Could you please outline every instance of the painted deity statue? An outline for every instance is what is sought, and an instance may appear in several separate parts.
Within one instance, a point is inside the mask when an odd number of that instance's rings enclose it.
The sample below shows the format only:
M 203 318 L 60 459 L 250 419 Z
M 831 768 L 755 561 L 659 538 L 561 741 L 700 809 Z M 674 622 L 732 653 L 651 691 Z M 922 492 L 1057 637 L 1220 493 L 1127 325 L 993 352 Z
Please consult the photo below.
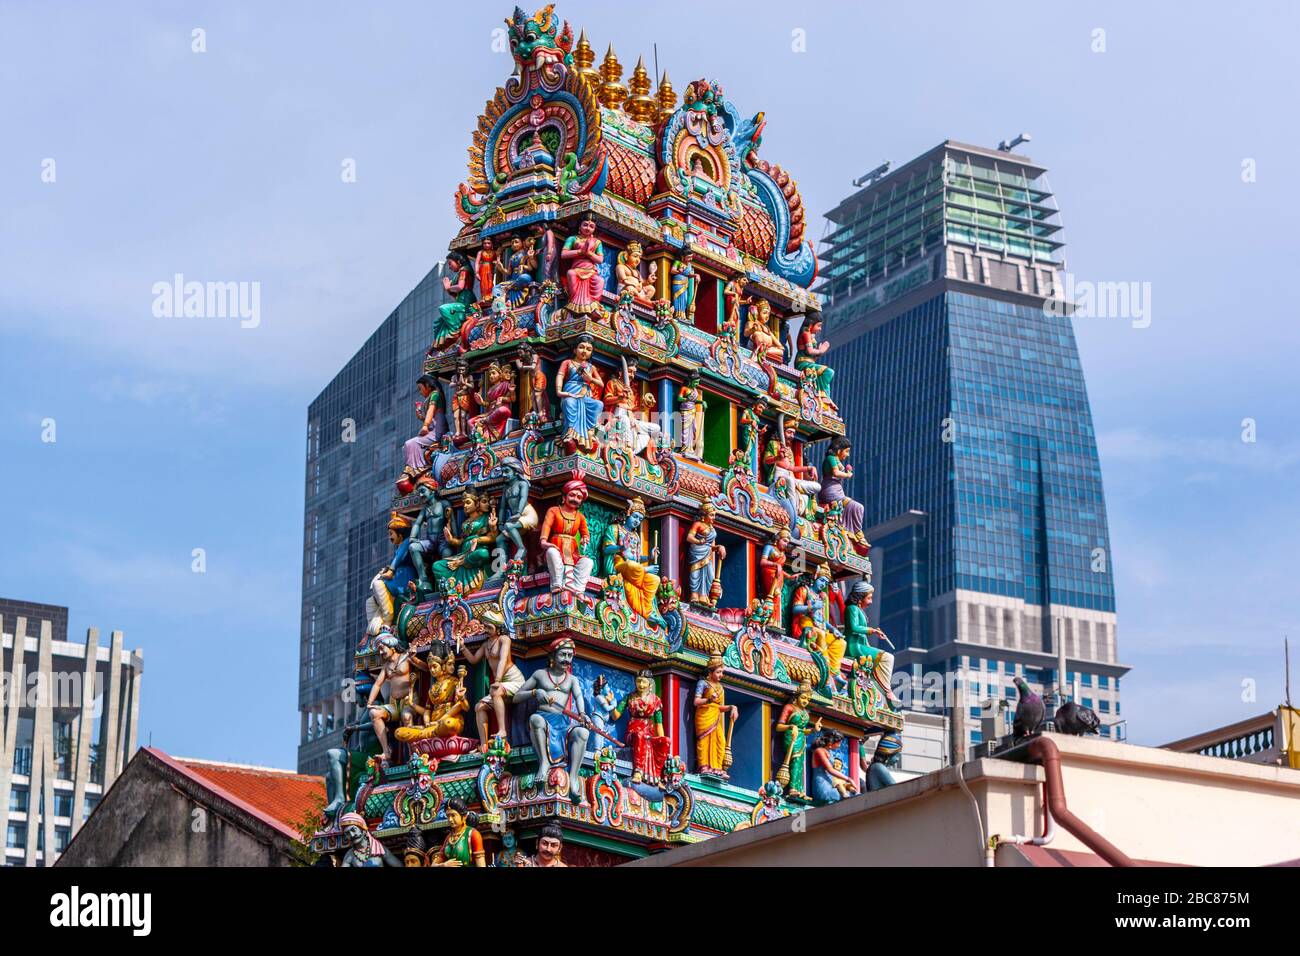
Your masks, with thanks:
M 808 709 L 812 696 L 811 686 L 806 682 L 801 682 L 789 702 L 783 708 L 774 727 L 780 737 L 780 742 L 784 756 L 776 779 L 784 785 L 787 798 L 803 800 L 809 799 L 804 787 L 808 736 L 821 731 L 821 717 L 812 720 Z
M 438 493 L 438 483 L 432 475 L 425 475 L 416 482 L 415 492 L 422 499 L 423 505 L 412 527 L 410 538 L 410 553 L 417 572 L 417 590 L 424 595 L 434 590 L 428 574 L 429 564 L 439 556 L 446 545 L 444 533 L 448 515 L 448 506 Z
M 740 276 L 731 279 L 725 284 L 723 293 L 724 303 L 724 322 L 721 330 L 724 336 L 734 344 L 739 345 L 742 324 L 741 317 L 741 306 L 752 306 L 754 300 L 744 295 L 746 277 Z
M 689 602 L 715 609 L 723 591 L 718 575 L 721 564 L 726 558 L 726 548 L 717 543 L 717 532 L 714 524 L 716 509 L 712 503 L 706 501 L 701 505 L 699 518 L 690 526 L 685 537 L 687 547 L 688 573 L 690 588 Z
M 693 264 L 694 252 L 688 248 L 683 251 L 681 258 L 673 263 L 670 270 L 671 282 L 671 297 L 674 319 L 694 325 L 695 304 L 697 288 L 697 274 Z
M 555 592 L 566 589 L 576 593 L 583 593 L 594 566 L 593 559 L 582 552 L 590 540 L 589 525 L 580 507 L 589 494 L 582 478 L 576 478 L 563 485 L 561 505 L 548 508 L 542 524 L 540 536 L 544 557 L 550 577 L 551 590 Z
M 758 299 L 753 304 L 749 313 L 746 330 L 750 345 L 757 359 L 761 362 L 782 363 L 784 356 L 784 351 L 778 334 L 773 330 L 771 316 L 771 305 L 766 299 Z
M 437 580 L 454 579 L 466 592 L 474 590 L 481 585 L 491 563 L 493 546 L 498 536 L 498 517 L 487 496 L 470 490 L 465 492 L 462 499 L 464 517 L 461 536 L 455 535 L 450 526 L 444 527 L 444 536 L 457 550 L 452 556 L 433 562 L 432 573 Z
M 816 568 L 810 581 L 797 587 L 792 597 L 792 635 L 802 641 L 807 649 L 820 655 L 825 662 L 829 673 L 829 683 L 834 689 L 843 686 L 840 666 L 845 654 L 847 644 L 840 630 L 831 623 L 829 611 L 829 592 L 832 574 L 826 564 Z
M 739 709 L 734 705 L 727 705 L 722 680 L 725 664 L 722 656 L 715 654 L 708 659 L 704 677 L 697 682 L 693 701 L 697 764 L 696 769 L 698 774 L 726 777 L 730 736 L 726 718 L 730 718 L 732 728 L 739 715 Z
M 523 685 L 525 678 L 513 661 L 512 652 L 513 640 L 502 615 L 495 609 L 490 609 L 481 617 L 487 637 L 476 649 L 465 648 L 463 638 L 457 637 L 457 649 L 469 664 L 475 665 L 483 660 L 487 660 L 488 693 L 475 704 L 476 723 L 480 742 L 480 752 L 488 753 L 490 731 L 489 720 L 494 717 L 498 735 L 507 735 L 509 726 L 507 708 L 517 690 Z
M 602 377 L 591 360 L 593 345 L 591 337 L 583 335 L 575 346 L 573 357 L 561 363 L 557 377 L 557 392 L 560 402 L 563 428 L 562 440 L 571 446 L 590 452 L 596 447 L 596 431 L 604 410 L 602 399 L 604 384 Z
M 590 712 L 596 736 L 590 738 L 594 749 L 599 749 L 613 732 L 613 725 L 616 719 L 612 716 L 618 707 L 614 692 L 603 673 L 596 677 L 592 687 L 592 699 L 590 703 Z
M 685 457 L 699 461 L 703 456 L 704 427 L 707 404 L 701 384 L 700 371 L 696 367 L 691 372 L 687 383 L 682 386 L 679 392 L 677 408 L 680 416 L 681 428 L 680 443 Z
M 622 377 L 611 376 L 604 389 L 604 408 L 619 424 L 622 432 L 631 443 L 632 454 L 639 454 L 648 449 L 652 441 L 660 432 L 660 426 L 646 417 L 655 409 L 655 399 L 647 389 L 637 393 L 639 363 L 635 356 L 627 356 L 623 361 L 624 373 Z
M 812 317 L 807 320 L 799 333 L 795 366 L 806 378 L 810 378 L 819 394 L 832 408 L 836 407 L 830 396 L 830 388 L 835 369 L 821 363 L 821 359 L 830 348 L 830 343 L 819 343 L 818 339 L 822 326 L 822 321 L 818 318 Z
M 653 691 L 654 679 L 651 671 L 643 670 L 637 675 L 635 689 L 610 715 L 612 721 L 618 721 L 624 713 L 628 713 L 627 744 L 631 752 L 632 782 L 658 783 L 662 776 L 664 764 L 670 752 L 671 744 L 664 731 L 662 702 Z
M 872 645 L 870 638 L 874 636 L 886 643 L 890 643 L 882 630 L 869 626 L 867 611 L 873 601 L 874 589 L 868 581 L 858 581 L 851 589 L 845 612 L 846 653 L 852 661 L 859 662 L 865 659 L 870 662 L 872 673 L 892 706 L 896 708 L 902 706 L 891 688 L 894 657 L 890 652 Z
M 471 429 L 480 428 L 486 440 L 495 441 L 503 437 L 511 415 L 516 386 L 509 373 L 506 365 L 494 361 L 487 369 L 487 393 L 475 393 L 475 401 L 485 409 L 483 413 L 470 419 Z
M 793 449 L 797 427 L 792 423 L 786 423 L 780 439 L 774 437 L 767 443 L 762 463 L 768 467 L 768 482 L 770 486 L 782 481 L 789 487 L 796 513 L 799 517 L 807 517 L 811 498 L 821 490 L 821 484 L 815 480 L 817 472 L 814 467 L 797 463 Z
M 460 867 L 465 866 L 486 867 L 486 860 L 484 846 L 481 834 L 469 824 L 467 807 L 462 799 L 454 797 L 446 801 L 445 810 L 449 826 L 444 840 L 432 860 L 432 866 Z
M 479 252 L 475 255 L 474 270 L 478 285 L 478 301 L 490 300 L 495 283 L 497 256 L 494 240 L 490 238 L 484 238 Z
M 902 749 L 901 733 L 895 732 L 882 735 L 879 740 L 869 763 L 865 759 L 866 737 L 862 741 L 859 748 L 860 759 L 866 764 L 865 775 L 865 788 L 872 792 L 880 790 L 897 782 L 890 768 L 895 762 Z
M 825 730 L 819 736 L 812 752 L 811 764 L 810 795 L 816 804 L 823 805 L 837 802 L 857 792 L 857 785 L 844 771 L 843 763 L 835 754 L 845 738 L 836 730 Z
M 595 220 L 587 217 L 581 223 L 578 234 L 567 239 L 560 253 L 560 259 L 568 266 L 562 280 L 568 297 L 567 309 L 571 314 L 581 315 L 600 310 L 600 299 L 604 289 L 604 281 L 599 272 L 604 256 L 603 245 L 595 235 Z
M 397 728 L 395 738 L 404 744 L 435 737 L 444 738 L 460 736 L 464 727 L 464 716 L 469 710 L 464 682 L 466 672 L 464 666 L 457 670 L 453 653 L 442 659 L 435 654 L 426 661 L 430 682 L 424 706 L 413 700 L 409 704 L 413 713 L 421 722 L 415 726 Z
M 777 627 L 781 627 L 784 620 L 784 585 L 789 576 L 786 570 L 786 565 L 792 545 L 789 529 L 781 528 L 774 533 L 771 541 L 764 545 L 759 558 L 759 571 L 760 595 L 771 603 L 772 619 Z
M 823 505 L 841 502 L 844 528 L 859 544 L 866 545 L 863 531 L 864 509 L 862 504 L 848 497 L 842 485 L 853 477 L 853 470 L 849 460 L 852 449 L 851 441 L 845 436 L 836 436 L 830 442 L 823 463 L 821 477 L 821 488 L 817 500 Z
M 517 837 L 513 829 L 508 827 L 500 832 L 501 849 L 495 854 L 492 866 L 500 868 L 513 868 L 519 866 L 516 858 L 519 854 Z
M 552 225 L 537 223 L 530 227 L 530 237 L 536 252 L 536 276 L 539 282 L 556 281 L 559 255 L 558 243 Z
M 342 833 L 342 842 L 346 849 L 338 863 L 343 867 L 402 867 L 402 862 L 371 833 L 363 816 L 359 813 L 349 812 L 340 817 L 340 826 Z
M 513 548 L 509 558 L 514 561 L 524 561 L 526 550 L 523 533 L 538 527 L 538 514 L 529 499 L 531 485 L 525 464 L 519 458 L 508 458 L 502 464 L 507 479 L 500 501 L 499 525 L 501 534 Z
M 751 406 L 745 409 L 740 416 L 740 426 L 742 438 L 741 448 L 745 462 L 752 467 L 752 463 L 756 461 L 755 454 L 760 445 L 764 433 L 766 429 L 762 421 L 762 416 L 766 413 L 769 401 L 766 395 L 760 394 L 755 399 Z
M 410 478 L 427 467 L 425 457 L 428 449 L 438 444 L 446 430 L 443 393 L 436 379 L 426 374 L 420 376 L 416 383 L 420 399 L 416 404 L 416 410 L 421 426 L 417 435 L 404 443 L 404 477 Z
M 519 346 L 518 355 L 514 361 L 518 376 L 517 390 L 520 396 L 521 410 L 524 414 L 532 413 L 540 424 L 549 421 L 549 401 L 547 393 L 548 380 L 535 351 L 531 344 L 524 342 Z
M 641 303 L 648 304 L 653 300 L 658 270 L 657 264 L 653 263 L 649 264 L 647 277 L 643 279 L 640 274 L 640 264 L 643 258 L 643 249 L 639 242 L 633 240 L 617 257 L 615 271 L 618 282 L 618 293 L 630 292 Z
M 541 868 L 548 867 L 567 867 L 562 858 L 563 844 L 563 832 L 560 827 L 554 824 L 548 824 L 542 828 L 538 837 L 536 854 L 530 857 L 520 854 L 516 859 L 516 866 Z
M 389 564 L 372 579 L 365 605 L 365 612 L 368 623 L 367 634 L 372 637 L 393 626 L 399 606 L 406 600 L 408 587 L 417 577 L 417 570 L 410 552 L 410 532 L 413 524 L 409 518 L 394 512 L 388 524 L 389 539 L 395 550 Z
M 497 265 L 498 282 L 493 289 L 494 298 L 502 294 L 510 306 L 516 306 L 526 301 L 532 288 L 536 285 L 534 275 L 537 265 L 536 239 L 532 237 L 525 238 L 515 235 Z
M 467 439 L 471 432 L 471 420 L 475 406 L 475 397 L 478 391 L 473 377 L 469 370 L 468 361 L 462 357 L 457 360 L 455 372 L 452 379 L 452 386 L 454 395 L 452 404 L 454 436 L 462 440 Z
M 529 718 L 529 733 L 539 761 L 537 776 L 540 781 L 549 781 L 552 770 L 567 770 L 570 799 L 575 803 L 582 803 L 582 783 L 579 773 L 590 731 L 590 719 L 587 715 L 582 685 L 572 673 L 575 645 L 571 638 L 561 638 L 550 644 L 548 665 L 534 672 L 514 694 L 515 704 L 537 700 L 537 709 Z
M 638 614 L 654 625 L 664 626 L 657 605 L 657 594 L 660 582 L 657 562 L 657 548 L 652 549 L 651 563 L 642 563 L 642 541 L 641 528 L 645 519 L 645 504 L 641 498 L 635 497 L 629 502 L 622 522 L 611 522 L 606 528 L 602 542 L 603 576 L 607 578 L 617 575 L 622 578 L 627 604 Z
M 371 720 L 373 729 L 381 748 L 381 761 L 386 764 L 393 758 L 387 729 L 387 724 L 400 722 L 404 708 L 408 713 L 413 684 L 412 667 L 424 668 L 418 659 L 400 649 L 401 645 L 395 636 L 387 633 L 376 642 L 381 664 L 380 671 L 373 684 L 367 700 L 367 710 Z M 380 702 L 381 694 L 386 697 L 385 702 Z
M 475 301 L 474 281 L 468 260 L 462 253 L 450 252 L 447 257 L 442 284 L 449 301 L 439 307 L 433 325 L 433 348 L 438 349 L 450 344 L 461 331 L 469 304 Z

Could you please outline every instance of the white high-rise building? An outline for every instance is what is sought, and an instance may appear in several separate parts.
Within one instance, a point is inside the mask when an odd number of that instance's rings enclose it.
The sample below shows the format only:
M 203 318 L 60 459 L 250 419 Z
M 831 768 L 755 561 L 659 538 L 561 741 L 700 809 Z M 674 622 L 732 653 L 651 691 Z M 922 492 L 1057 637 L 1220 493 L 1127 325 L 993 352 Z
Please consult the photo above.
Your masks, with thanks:
M 84 644 L 67 641 L 67 608 L 0 599 L 0 834 L 4 835 L 4 863 L 9 866 L 43 866 L 53 864 L 121 771 L 136 748 L 143 651 L 124 649 L 122 631 L 113 631 L 107 643 L 101 643 L 98 630 L 90 629 Z

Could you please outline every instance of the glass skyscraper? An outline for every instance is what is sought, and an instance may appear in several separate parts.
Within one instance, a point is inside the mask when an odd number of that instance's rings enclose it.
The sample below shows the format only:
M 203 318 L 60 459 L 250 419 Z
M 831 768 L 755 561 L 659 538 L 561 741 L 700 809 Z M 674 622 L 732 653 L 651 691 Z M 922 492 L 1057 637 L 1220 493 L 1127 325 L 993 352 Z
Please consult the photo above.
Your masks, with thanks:
M 1023 676 L 1041 692 L 1063 687 L 1097 712 L 1112 735 L 1118 735 L 1120 665 L 1115 646 L 1115 604 L 1105 503 L 1091 414 L 1068 309 L 1058 296 L 1063 264 L 1059 214 L 1043 168 L 1023 156 L 948 141 L 859 190 L 833 210 L 822 250 L 826 340 L 834 346 L 828 360 L 847 384 L 834 394 L 850 427 L 857 473 L 851 492 L 865 506 L 876 588 L 875 616 L 899 651 L 896 671 L 911 674 L 914 701 L 926 679 L 962 689 L 939 703 L 951 713 L 955 741 L 976 744 L 986 732 L 1002 733 L 1015 702 L 1012 677 Z M 1058 680 L 1057 653 L 1062 640 L 1067 658 L 1065 681 Z
M 442 285 L 443 266 L 439 264 L 422 279 L 311 404 L 308 412 L 299 703 L 301 718 L 298 768 L 301 773 L 323 774 L 326 750 L 340 745 L 342 725 L 354 716 L 354 704 L 344 699 L 344 681 L 353 676 L 353 649 L 365 631 L 364 601 L 371 578 L 392 557 L 386 529 L 396 478 L 402 467 L 402 443 L 418 431 L 415 388 L 432 335 L 433 315 L 446 298 Z

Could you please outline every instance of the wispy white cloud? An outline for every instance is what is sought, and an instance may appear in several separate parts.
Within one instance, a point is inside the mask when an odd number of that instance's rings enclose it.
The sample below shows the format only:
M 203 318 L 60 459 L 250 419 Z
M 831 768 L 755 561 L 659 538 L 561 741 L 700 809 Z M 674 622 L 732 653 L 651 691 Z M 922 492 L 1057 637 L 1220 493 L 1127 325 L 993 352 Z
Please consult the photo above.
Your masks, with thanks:
M 1214 480 L 1214 473 L 1204 470 L 1209 467 L 1221 467 L 1275 470 L 1300 465 L 1300 444 L 1289 440 L 1270 441 L 1264 432 L 1253 442 L 1242 441 L 1238 435 L 1209 437 L 1162 434 L 1149 429 L 1131 427 L 1098 433 L 1099 452 L 1104 462 L 1169 465 L 1175 463 L 1200 469 L 1187 479 L 1199 481 Z

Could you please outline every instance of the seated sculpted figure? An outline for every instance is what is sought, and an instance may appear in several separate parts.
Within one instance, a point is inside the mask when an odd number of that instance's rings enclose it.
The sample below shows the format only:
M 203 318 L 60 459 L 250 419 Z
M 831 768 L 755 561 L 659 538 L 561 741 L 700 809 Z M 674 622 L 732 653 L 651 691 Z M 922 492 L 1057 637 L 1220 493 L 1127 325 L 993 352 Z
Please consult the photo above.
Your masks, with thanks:
M 642 563 L 642 538 L 640 530 L 645 518 L 645 503 L 637 496 L 629 502 L 622 522 L 613 522 L 606 528 L 602 543 L 603 573 L 607 579 L 616 575 L 622 578 L 627 603 L 635 611 L 653 625 L 665 626 L 657 606 L 657 594 L 660 582 L 657 563 Z M 652 554 L 651 561 L 657 561 L 657 554 Z
M 653 298 L 658 266 L 653 263 L 649 266 L 647 278 L 643 279 L 640 274 L 640 266 L 643 256 L 643 249 L 639 242 L 634 241 L 629 243 L 626 249 L 617 256 L 615 272 L 618 282 L 618 293 L 629 292 L 639 301 L 648 304 Z
M 437 737 L 449 737 L 460 736 L 464 726 L 464 715 L 469 710 L 464 683 L 466 672 L 464 666 L 456 670 L 454 654 L 449 654 L 445 659 L 432 654 L 427 663 L 431 683 L 426 698 L 425 706 L 413 701 L 409 706 L 420 722 L 417 726 L 399 728 L 395 733 L 396 739 L 405 743 Z

